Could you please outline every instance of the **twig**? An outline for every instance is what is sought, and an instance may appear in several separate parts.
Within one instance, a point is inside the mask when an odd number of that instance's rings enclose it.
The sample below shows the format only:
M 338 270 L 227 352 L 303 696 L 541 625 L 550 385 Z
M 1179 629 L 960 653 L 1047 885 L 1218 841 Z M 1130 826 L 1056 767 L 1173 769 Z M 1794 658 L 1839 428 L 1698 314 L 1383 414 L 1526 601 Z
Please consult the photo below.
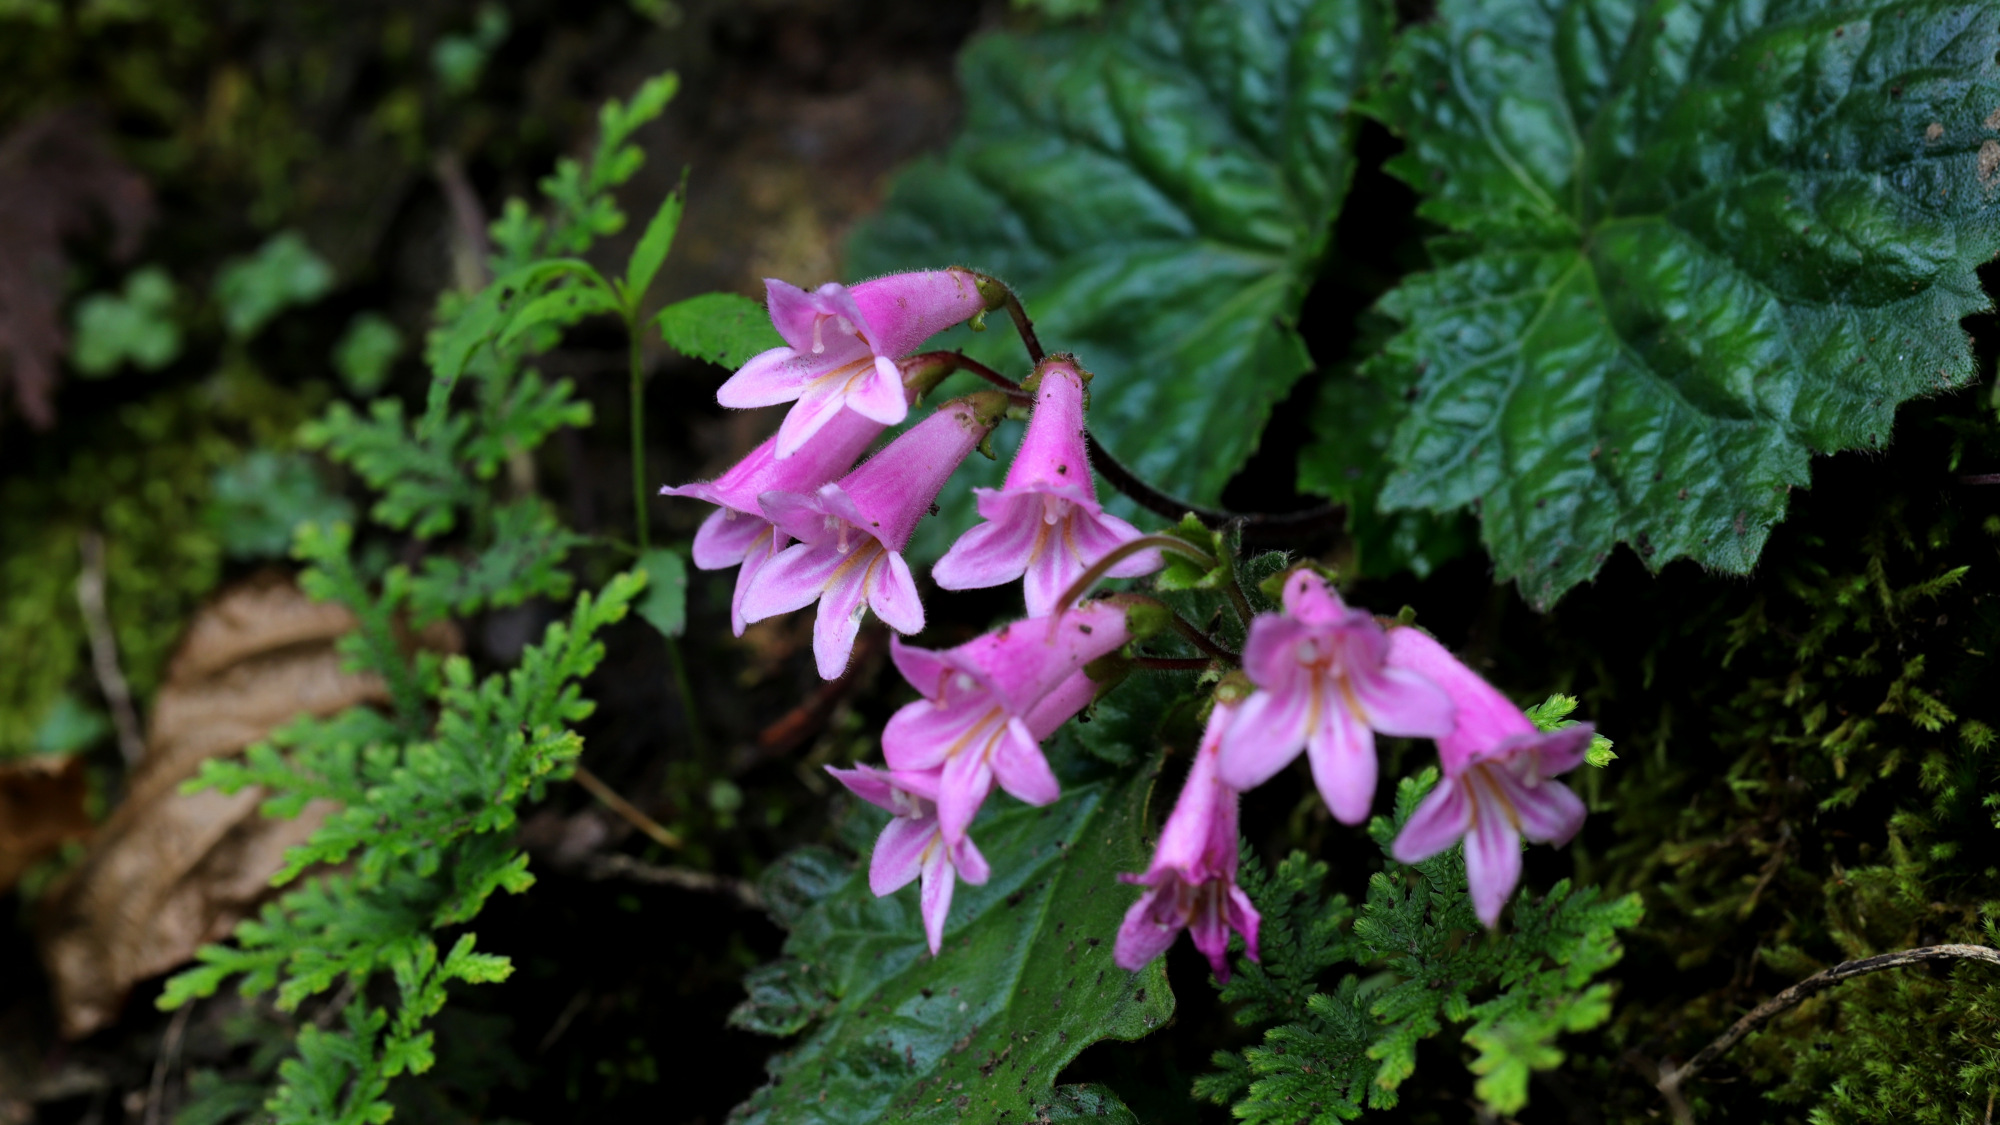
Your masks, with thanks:
M 1032 362 L 1038 364 L 1045 358 L 1045 353 L 1022 303 L 1012 288 L 1005 283 L 988 275 L 974 273 L 982 297 L 990 308 L 997 304 L 1006 309 Z
M 650 864 L 622 854 L 591 856 L 584 864 L 584 874 L 593 880 L 622 879 L 656 885 L 670 886 L 697 892 L 718 894 L 733 898 L 742 905 L 754 909 L 763 909 L 763 899 L 754 886 L 744 880 L 681 867 Z
M 1019 383 L 1006 375 L 964 354 L 961 349 L 918 353 L 899 362 L 905 371 L 929 369 L 936 372 L 934 377 L 939 380 L 951 371 L 960 370 L 970 373 L 1008 393 L 1010 399 L 1022 404 L 1032 404 L 1033 397 L 1022 389 Z
M 1210 657 L 1188 658 L 1156 657 L 1140 655 L 1133 657 L 1133 664 L 1137 667 L 1150 670 L 1173 671 L 1204 671 L 1212 665 L 1213 661 Z
M 682 845 L 680 838 L 625 799 L 589 770 L 579 765 L 575 772 L 575 779 L 602 803 L 655 841 L 668 848 L 679 849 Z
M 1958 483 L 1968 485 L 1981 485 L 2000 484 L 2000 473 L 1981 474 L 1959 475 Z
M 488 269 L 487 219 L 477 195 L 464 171 L 463 163 L 455 152 L 441 151 L 433 159 L 433 171 L 437 177 L 451 217 L 449 246 L 455 284 L 462 292 L 473 293 L 483 288 L 490 279 Z
M 1290 513 L 1237 513 L 1194 505 L 1163 493 L 1138 477 L 1108 452 L 1094 436 L 1086 435 L 1092 467 L 1119 491 L 1155 513 L 1174 520 L 1191 513 L 1205 526 L 1215 530 L 1236 521 L 1240 524 L 1244 543 L 1259 546 L 1281 546 L 1309 542 L 1335 535 L 1345 529 L 1347 505 L 1332 503 Z
M 1892 968 L 1937 961 L 1976 960 L 2000 965 L 2000 950 L 1970 944 L 1948 944 L 1913 949 L 1844 962 L 1794 984 L 1753 1009 L 1679 1068 L 1664 1069 L 1655 1085 L 1671 1104 L 1678 1100 L 1681 1087 L 1715 1061 L 1723 1053 L 1767 1021 L 1842 980 Z
M 1207 634 L 1175 611 L 1171 618 L 1173 628 L 1180 636 L 1196 648 L 1212 657 L 1234 664 L 1241 665 L 1241 656 L 1223 647 Z
M 122 755 L 128 768 L 136 767 L 145 754 L 144 740 L 129 686 L 120 668 L 115 636 L 106 611 L 103 537 L 94 531 L 84 531 L 81 537 L 81 568 L 77 582 L 77 596 L 91 651 L 93 669 L 101 690 L 111 710 Z
M 190 1002 L 182 1005 L 175 1013 L 164 1034 L 160 1053 L 156 1058 L 151 1077 L 144 1120 L 145 1125 L 161 1125 L 167 1075 L 179 1053 L 187 1023 L 194 1004 Z

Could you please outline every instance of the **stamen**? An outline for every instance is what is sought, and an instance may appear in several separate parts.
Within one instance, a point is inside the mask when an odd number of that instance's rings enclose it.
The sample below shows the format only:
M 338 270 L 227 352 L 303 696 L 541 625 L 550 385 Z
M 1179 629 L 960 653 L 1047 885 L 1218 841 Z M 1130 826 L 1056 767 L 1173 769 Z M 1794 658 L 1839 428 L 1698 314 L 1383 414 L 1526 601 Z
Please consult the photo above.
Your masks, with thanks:
M 1062 521 L 1067 515 L 1070 503 L 1067 499 L 1053 495 L 1043 494 L 1043 519 L 1046 524 L 1053 526 Z
M 825 350 L 825 346 L 822 336 L 824 322 L 827 318 L 823 315 L 815 316 L 813 328 L 813 341 L 811 352 L 816 355 L 823 354 Z

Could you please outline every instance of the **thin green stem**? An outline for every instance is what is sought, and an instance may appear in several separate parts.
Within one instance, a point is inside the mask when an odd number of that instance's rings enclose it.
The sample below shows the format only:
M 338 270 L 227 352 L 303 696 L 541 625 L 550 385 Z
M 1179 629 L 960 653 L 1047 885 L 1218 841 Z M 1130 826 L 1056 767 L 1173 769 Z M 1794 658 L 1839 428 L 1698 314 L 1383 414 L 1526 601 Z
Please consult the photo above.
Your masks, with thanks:
M 1205 570 L 1216 565 L 1216 559 L 1183 540 L 1168 535 L 1147 535 L 1122 544 L 1098 560 L 1083 572 L 1057 600 L 1058 613 L 1065 612 L 1118 562 L 1147 549 L 1158 549 L 1182 555 L 1202 564 Z

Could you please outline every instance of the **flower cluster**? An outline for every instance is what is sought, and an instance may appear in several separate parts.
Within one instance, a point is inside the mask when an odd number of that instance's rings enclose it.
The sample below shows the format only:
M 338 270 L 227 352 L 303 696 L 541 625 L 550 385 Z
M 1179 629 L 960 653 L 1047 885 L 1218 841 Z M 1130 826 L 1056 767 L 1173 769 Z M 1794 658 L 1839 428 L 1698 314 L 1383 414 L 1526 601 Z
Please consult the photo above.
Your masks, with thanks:
M 694 562 L 705 569 L 740 566 L 731 619 L 739 636 L 748 623 L 818 603 L 813 652 L 823 678 L 843 675 L 865 611 L 905 636 L 924 629 L 924 606 L 903 549 L 949 477 L 1014 403 L 1033 403 L 1025 435 L 1000 489 L 977 489 L 980 523 L 963 534 L 930 572 L 937 587 L 958 590 L 1022 582 L 1027 616 L 957 647 L 935 651 L 891 639 L 892 661 L 921 697 L 894 714 L 881 736 L 885 765 L 829 770 L 853 794 L 892 813 L 871 858 L 870 888 L 885 896 L 919 879 L 923 926 L 933 954 L 941 949 L 955 883 L 985 883 L 991 869 L 969 834 L 976 814 L 996 788 L 1031 806 L 1057 801 L 1061 789 L 1040 744 L 1093 701 L 1101 687 L 1086 669 L 1168 620 L 1217 660 L 1237 660 L 1159 602 L 1137 593 L 1080 601 L 1090 579 L 1143 576 L 1163 565 L 1162 550 L 1194 551 L 1176 538 L 1146 536 L 1099 505 L 1085 431 L 1090 376 L 1070 356 L 1046 356 L 1021 388 L 952 399 L 862 462 L 855 461 L 953 365 L 954 353 L 911 354 L 932 334 L 996 306 L 992 280 L 956 268 L 807 291 L 768 281 L 769 310 L 785 345 L 752 358 L 717 393 L 727 407 L 795 403 L 775 435 L 716 480 L 662 490 L 717 505 L 694 539 Z M 1344 824 L 1367 819 L 1378 787 L 1376 734 L 1436 739 L 1444 776 L 1392 844 L 1397 860 L 1416 863 L 1463 840 L 1475 912 L 1491 927 L 1520 878 L 1522 840 L 1565 843 L 1582 824 L 1583 803 L 1554 777 L 1581 763 L 1592 729 L 1579 725 L 1547 733 L 1428 634 L 1348 606 L 1320 574 L 1302 566 L 1284 576 L 1278 612 L 1249 614 L 1239 670 L 1222 676 L 1195 756 L 1145 872 L 1122 878 L 1144 888 L 1117 934 L 1116 961 L 1135 970 L 1160 955 L 1184 928 L 1223 980 L 1231 930 L 1256 960 L 1259 913 L 1237 884 L 1239 799 L 1304 753 L 1327 808 Z

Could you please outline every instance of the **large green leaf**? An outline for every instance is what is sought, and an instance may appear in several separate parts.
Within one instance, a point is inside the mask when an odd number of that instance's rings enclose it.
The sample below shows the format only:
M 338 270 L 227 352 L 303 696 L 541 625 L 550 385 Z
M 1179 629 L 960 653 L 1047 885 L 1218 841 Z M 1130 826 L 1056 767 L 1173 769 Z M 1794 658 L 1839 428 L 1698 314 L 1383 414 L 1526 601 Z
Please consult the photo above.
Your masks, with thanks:
M 1046 346 L 1074 352 L 1095 375 L 1092 426 L 1110 450 L 1147 479 L 1195 502 L 1212 502 L 1255 448 L 1267 416 L 1311 362 L 1293 323 L 1352 173 L 1352 122 L 1347 110 L 1357 87 L 1374 76 L 1387 47 L 1387 6 L 1372 0 L 1141 0 L 1124 6 L 1106 31 L 987 36 L 974 43 L 961 60 L 968 115 L 963 135 L 944 158 L 920 163 L 899 177 L 885 211 L 860 229 L 849 248 L 852 275 L 962 264 L 989 271 L 1022 290 Z M 976 354 L 1020 368 L 1019 347 L 998 324 L 973 346 Z
M 772 1082 L 739 1108 L 731 1120 L 760 1125 L 894 1121 L 1028 1121 L 1088 1117 L 1132 1118 L 1106 1091 L 1054 1084 L 1065 1064 L 1098 1039 L 1135 1039 L 1166 1023 L 1175 1006 L 1160 963 L 1131 974 L 1111 962 L 1116 928 L 1136 892 L 1115 880 L 1118 872 L 1143 870 L 1142 817 L 1151 771 L 1139 770 L 1134 778 L 1071 786 L 1056 805 L 1036 810 L 1000 796 L 972 832 L 994 871 L 985 887 L 958 886 L 941 956 L 933 958 L 924 945 L 914 885 L 880 900 L 868 890 L 865 864 L 851 870 L 824 852 L 808 853 L 789 864 L 786 877 L 767 882 L 775 912 L 791 930 L 784 960 L 751 975 L 751 998 L 731 1019 L 740 1026 L 779 1035 L 819 1021 L 804 1042 L 771 1060 Z
M 1420 213 L 1462 234 L 1438 244 L 1439 269 L 1411 278 L 1382 304 L 1404 327 L 1369 373 L 1412 401 L 1388 448 L 1395 466 L 1380 496 L 1384 509 L 1477 510 L 1498 572 L 1543 606 L 1592 574 L 1620 541 L 1656 568 L 1682 555 L 1727 572 L 1748 571 L 1815 453 L 1884 446 L 1900 402 L 1967 383 L 1974 371 L 1959 318 L 1990 307 L 1973 273 L 2000 248 L 2000 8 L 1990 3 L 1845 4 L 1759 1 L 1444 0 L 1435 21 L 1407 32 L 1371 108 L 1408 140 L 1391 169 L 1427 194 Z

